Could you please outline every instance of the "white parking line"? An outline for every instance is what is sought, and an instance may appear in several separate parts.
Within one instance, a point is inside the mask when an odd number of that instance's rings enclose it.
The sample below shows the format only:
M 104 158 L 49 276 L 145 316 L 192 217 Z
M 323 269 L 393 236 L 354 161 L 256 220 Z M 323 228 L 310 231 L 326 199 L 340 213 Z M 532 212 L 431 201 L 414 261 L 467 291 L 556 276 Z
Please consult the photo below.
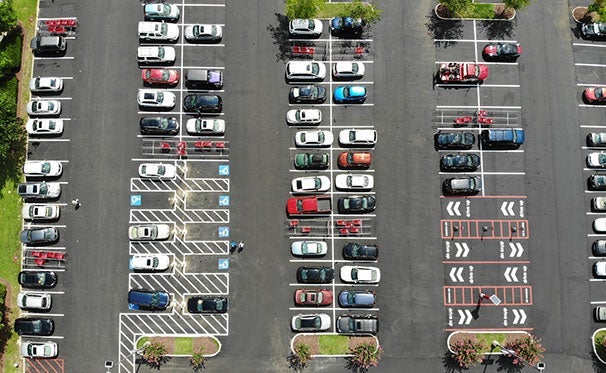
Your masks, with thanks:
M 171 45 L 183 47 L 193 47 L 197 48 L 206 47 L 225 47 L 225 44 L 221 43 L 213 44 L 202 44 L 182 43 L 177 43 L 175 44 L 171 44 Z
M 75 57 L 34 57 L 34 60 L 71 60 L 75 59 Z
M 219 158 L 211 159 L 207 158 L 201 159 L 188 158 L 187 161 L 190 162 L 217 162 L 228 163 L 231 161 L 227 158 Z M 174 158 L 154 158 L 152 159 L 156 162 L 173 162 L 179 159 L 175 156 Z M 151 158 L 131 158 L 131 161 L 136 162 L 149 162 Z
M 606 67 L 606 64 L 596 64 L 580 63 L 576 63 L 573 65 L 583 67 Z
M 339 38 L 321 39 L 323 38 L 315 39 L 298 39 L 290 38 L 289 41 L 294 42 L 310 42 L 315 43 L 319 42 L 328 43 L 328 42 L 335 43 L 341 43 L 360 42 L 358 43 L 365 42 L 373 42 L 373 39 L 351 39 Z
M 572 45 L 574 46 L 589 47 L 605 48 L 606 46 L 606 45 L 597 44 L 579 43 L 573 43 Z
M 600 85 L 600 83 L 577 83 L 576 85 L 580 87 L 591 87 Z
M 36 316 L 41 317 L 62 317 L 65 315 L 61 313 L 62 314 L 42 313 L 38 313 L 22 312 L 21 315 L 25 317 L 32 317 Z
M 68 226 L 64 225 L 56 224 L 45 223 L 42 221 L 37 221 L 39 222 L 34 222 L 24 223 L 24 227 L 27 228 L 47 227 L 65 228 Z
M 314 85 L 330 85 L 332 88 L 332 85 L 351 85 L 355 83 L 357 85 L 374 85 L 373 81 L 337 81 L 323 82 L 325 81 L 319 82 L 296 82 L 292 81 L 287 83 L 289 85 L 316 84 Z
M 502 150 L 491 150 L 482 148 L 484 149 L 480 150 L 484 153 L 524 153 L 524 150 L 520 149 Z M 464 150 L 458 149 L 460 150 L 456 150 L 456 152 L 463 153 L 478 153 L 478 149 Z M 441 153 L 452 153 L 453 151 L 454 150 L 443 149 L 439 149 L 438 152 Z
M 437 109 L 463 109 L 471 110 L 469 109 L 477 110 L 477 106 L 451 106 L 443 105 L 441 106 L 436 106 Z M 520 109 L 523 107 L 519 106 L 483 106 L 480 108 L 485 109 Z
M 374 104 L 367 103 L 359 104 L 325 104 L 301 104 L 303 103 L 295 104 L 290 104 L 289 102 L 289 107 L 301 106 L 310 107 L 316 106 L 321 107 L 335 106 L 336 107 L 352 107 L 361 106 L 359 107 L 368 106 L 374 106 Z
M 590 282 L 606 282 L 606 279 L 590 279 Z
M 517 41 L 516 40 L 512 40 L 486 39 L 434 39 L 434 43 L 439 42 L 455 42 L 474 43 L 478 42 L 487 43 L 496 43 L 500 42 L 507 43 L 517 43 Z
M 606 125 L 581 125 L 580 128 L 606 128 Z
M 489 172 L 483 171 L 485 172 L 467 172 L 463 173 L 459 172 L 439 172 L 439 175 L 481 175 L 479 174 L 488 175 L 510 175 L 514 176 L 523 175 L 527 174 L 524 172 Z
M 184 70 L 185 69 L 211 69 L 224 70 L 225 68 L 226 67 L 218 66 L 182 66 Z M 166 66 L 159 66 L 159 68 L 166 68 Z
M 39 96 L 35 96 L 31 98 L 32 101 L 43 100 L 72 100 L 72 98 L 70 97 L 55 97 Z
M 137 114 L 142 115 L 180 115 L 201 116 L 223 116 L 226 114 L 224 113 L 200 113 L 194 112 L 174 111 L 138 111 Z
M 594 172 L 602 170 L 601 168 L 589 168 L 585 167 L 584 166 L 583 171 L 587 171 Z
M 606 301 L 594 301 L 589 303 L 592 305 L 595 305 L 606 304 Z
M 606 234 L 599 234 L 591 233 L 586 235 L 588 236 L 586 237 L 602 237 L 606 235 Z
M 606 109 L 606 105 L 594 105 L 584 104 L 580 104 L 577 106 L 582 107 L 592 108 L 601 109 Z
M 224 7 L 227 5 L 223 4 L 204 4 L 188 3 L 184 3 L 182 4 L 176 4 L 177 6 L 192 7 Z
M 64 339 L 64 337 L 62 336 L 55 336 L 57 335 L 50 336 L 46 336 L 28 335 L 25 334 L 21 335 L 22 338 L 25 337 L 29 339 L 39 339 L 37 340 L 44 339 Z
M 585 190 L 585 193 L 592 194 L 604 193 L 604 191 L 594 190 L 596 191 L 590 190 Z
M 510 85 L 506 84 L 481 84 L 481 85 L 476 83 L 464 84 L 443 84 L 439 83 L 434 85 L 437 87 L 456 88 L 462 87 L 467 88 L 479 87 L 477 88 L 519 88 L 520 86 L 521 85 L 515 84 Z
M 605 212 L 586 212 L 586 215 L 605 215 Z
M 58 139 L 60 138 L 55 139 L 39 138 L 35 138 L 29 137 L 28 140 L 28 142 L 67 142 L 72 141 L 69 139 Z
M 378 287 L 379 284 L 363 284 L 343 283 L 333 283 L 332 286 L 335 287 Z M 289 286 L 293 287 L 316 286 L 320 287 L 325 286 L 329 286 L 332 284 L 330 283 L 326 283 L 322 284 L 316 283 L 289 283 Z

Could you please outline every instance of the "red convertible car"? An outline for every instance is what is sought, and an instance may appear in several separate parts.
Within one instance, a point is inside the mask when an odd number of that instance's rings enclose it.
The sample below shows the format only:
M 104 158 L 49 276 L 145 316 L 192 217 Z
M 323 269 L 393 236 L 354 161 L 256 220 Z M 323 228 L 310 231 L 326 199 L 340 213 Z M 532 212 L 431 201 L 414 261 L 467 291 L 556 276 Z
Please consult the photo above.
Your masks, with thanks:
M 440 64 L 438 72 L 438 80 L 442 83 L 482 83 L 488 76 L 488 67 L 482 64 L 449 62 Z

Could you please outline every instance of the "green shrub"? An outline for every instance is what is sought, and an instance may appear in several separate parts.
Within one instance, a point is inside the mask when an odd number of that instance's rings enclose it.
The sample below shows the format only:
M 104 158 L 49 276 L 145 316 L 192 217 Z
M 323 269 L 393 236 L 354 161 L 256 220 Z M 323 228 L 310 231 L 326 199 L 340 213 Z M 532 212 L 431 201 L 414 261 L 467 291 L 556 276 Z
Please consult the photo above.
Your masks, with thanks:
M 22 53 L 23 38 L 21 34 L 21 28 L 18 27 L 11 30 L 4 38 L 0 44 L 0 77 L 5 78 L 11 76 L 20 70 Z
M 6 287 L 4 284 L 0 283 L 0 313 L 1 311 L 0 318 L 0 330 L 3 330 L 5 327 L 5 321 L 4 317 L 5 309 L 5 299 L 7 291 Z
M 314 18 L 317 14 L 324 1 L 322 0 L 286 0 L 286 15 L 289 19 L 302 18 Z

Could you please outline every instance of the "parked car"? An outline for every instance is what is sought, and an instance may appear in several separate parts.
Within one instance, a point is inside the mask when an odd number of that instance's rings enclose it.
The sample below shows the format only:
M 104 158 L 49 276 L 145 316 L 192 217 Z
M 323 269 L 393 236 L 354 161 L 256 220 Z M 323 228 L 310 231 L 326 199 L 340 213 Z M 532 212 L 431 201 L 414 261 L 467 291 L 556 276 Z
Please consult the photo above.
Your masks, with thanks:
M 289 21 L 289 31 L 290 35 L 295 36 L 308 36 L 319 37 L 323 30 L 323 25 L 320 19 L 293 19 Z
M 221 119 L 210 119 L 196 118 L 192 118 L 187 120 L 186 125 L 186 129 L 189 134 L 196 135 L 223 135 L 225 131 L 225 120 Z
M 583 37 L 588 38 L 602 38 L 606 36 L 606 23 L 598 22 L 592 23 L 585 23 L 581 25 L 581 33 Z
M 363 31 L 365 23 L 363 19 L 358 18 L 346 17 L 335 17 L 330 20 L 330 29 L 332 34 L 337 35 L 347 34 L 348 35 L 360 36 Z
M 178 25 L 161 22 L 150 22 L 142 21 L 138 23 L 138 33 L 140 41 L 153 42 L 173 42 L 178 39 L 180 34 Z
M 456 62 L 444 62 L 439 65 L 436 78 L 438 82 L 446 84 L 481 84 L 488 76 L 489 71 L 487 66 L 483 64 Z
M 588 146 L 597 147 L 606 147 L 606 133 L 599 132 L 599 133 L 592 132 L 587 135 L 587 144 Z
M 510 128 L 506 129 L 496 129 L 482 130 L 480 136 L 483 146 L 487 148 L 510 148 L 517 149 L 525 142 L 525 134 L 523 129 L 517 129 Z
M 61 162 L 55 161 L 33 161 L 29 160 L 24 163 L 23 172 L 26 177 L 59 177 L 62 173 L 62 166 Z
M 587 166 L 591 168 L 602 168 L 606 167 L 606 152 L 593 152 L 588 155 L 586 159 Z
M 29 101 L 26 105 L 26 110 L 29 116 L 31 117 L 54 116 L 58 116 L 61 112 L 61 102 L 57 100 L 38 99 L 34 99 Z
M 52 319 L 44 318 L 17 318 L 14 323 L 14 331 L 19 335 L 49 336 L 53 334 L 54 330 L 54 322 Z
M 163 21 L 174 22 L 178 21 L 180 16 L 180 12 L 178 6 L 173 4 L 161 3 L 155 3 L 151 4 L 144 4 L 144 17 L 146 21 Z
M 20 234 L 20 239 L 23 244 L 30 245 L 44 245 L 56 243 L 59 239 L 59 230 L 54 227 L 45 227 L 41 228 L 31 228 L 22 230 Z
M 592 175 L 588 178 L 589 187 L 593 190 L 606 190 L 606 175 L 596 174 Z
M 312 130 L 308 131 L 298 131 L 295 136 L 295 142 L 296 146 L 301 147 L 327 147 L 331 145 L 333 141 L 333 135 L 330 131 L 316 130 Z
M 21 286 L 25 288 L 45 289 L 52 288 L 56 285 L 58 280 L 55 272 L 49 271 L 33 271 L 28 270 L 19 272 L 18 277 L 18 281 Z
M 58 219 L 60 215 L 60 209 L 59 205 L 47 204 L 24 204 L 22 210 L 22 215 L 25 220 L 47 220 Z
M 55 77 L 42 77 L 38 76 L 29 80 L 29 88 L 32 93 L 57 93 L 63 91 L 63 79 Z
M 157 254 L 136 254 L 131 257 L 129 261 L 129 269 L 136 271 L 163 271 L 168 269 L 170 265 L 170 257 L 165 254 Z
M 151 108 L 174 108 L 176 101 L 176 95 L 172 92 L 153 89 L 140 89 L 137 96 L 137 102 L 140 107 Z
M 179 133 L 179 124 L 176 118 L 172 117 L 163 117 L 158 116 L 154 117 L 144 117 L 140 119 L 140 129 L 142 134 L 155 135 L 175 135 Z
M 359 196 L 352 196 L 340 197 L 338 200 L 338 209 L 339 213 L 365 213 L 374 211 L 376 207 L 376 198 L 372 195 L 361 195 Z
M 325 192 L 329 190 L 331 185 L 330 179 L 326 176 L 308 176 L 306 177 L 299 177 L 292 180 L 291 187 L 293 193 L 308 193 Z
M 297 281 L 300 283 L 332 283 L 334 275 L 334 270 L 329 267 L 299 267 L 297 270 Z
M 448 172 L 460 172 L 475 171 L 480 165 L 480 158 L 477 154 L 471 153 L 459 153 L 455 154 L 448 154 L 441 157 L 440 164 L 440 170 Z
M 170 304 L 170 295 L 165 291 L 145 289 L 131 289 L 128 294 L 128 304 L 131 309 L 165 310 Z
M 290 125 L 316 125 L 321 123 L 322 118 L 322 114 L 321 110 L 317 109 L 292 109 L 287 112 L 287 123 Z
M 443 191 L 444 195 L 473 195 L 481 192 L 482 188 L 482 182 L 480 177 L 474 176 L 464 176 L 466 177 L 449 178 L 443 181 Z
M 291 245 L 291 251 L 292 255 L 298 256 L 309 257 L 317 257 L 326 255 L 328 250 L 328 246 L 326 242 L 322 241 L 313 241 L 310 240 L 306 241 L 294 241 Z
M 155 163 L 144 163 L 139 166 L 138 172 L 140 177 L 143 178 L 153 179 L 160 180 L 165 180 L 174 179 L 176 176 L 176 169 L 175 165 L 171 164 Z
M 33 54 L 37 56 L 42 55 L 64 55 L 66 51 L 67 43 L 65 38 L 61 36 L 47 35 L 41 35 L 39 32 L 30 42 L 30 47 L 32 50 Z
M 329 162 L 329 157 L 328 153 L 299 153 L 295 155 L 294 164 L 295 168 L 300 169 L 324 169 L 328 168 Z
M 215 24 L 195 24 L 197 25 L 186 26 L 184 30 L 184 35 L 186 40 L 193 43 L 198 42 L 220 42 L 222 39 L 222 26 Z
M 346 129 L 340 131 L 339 136 L 339 143 L 344 146 L 374 146 L 377 141 L 377 133 L 375 130 L 365 129 Z
M 18 193 L 21 197 L 26 198 L 51 199 L 58 198 L 61 193 L 61 187 L 59 183 L 33 182 L 28 182 L 26 183 L 22 183 L 18 185 L 17 190 Z
M 24 341 L 21 345 L 21 355 L 25 358 L 37 359 L 42 358 L 55 358 L 58 354 L 58 348 L 56 343 L 51 341 L 44 342 L 28 341 Z
M 164 240 L 168 239 L 171 235 L 171 227 L 167 224 L 146 224 L 144 225 L 136 225 L 129 227 L 129 239 L 135 241 L 145 241 Z
M 365 73 L 365 67 L 362 62 L 354 61 L 341 61 L 333 63 L 332 73 L 334 78 L 339 79 L 358 79 L 363 77 Z
M 335 103 L 355 103 L 359 104 L 364 103 L 367 97 L 367 92 L 366 87 L 362 86 L 354 85 L 347 85 L 345 86 L 337 86 L 334 91 L 333 96 Z
M 185 74 L 186 82 L 186 86 L 189 87 L 199 89 L 221 89 L 223 86 L 223 73 L 221 70 L 203 69 L 188 69 Z
M 17 296 L 17 304 L 19 308 L 27 310 L 48 310 L 51 308 L 52 302 L 51 294 L 45 293 L 32 293 L 20 292 Z
M 604 277 L 606 277 L 606 261 L 600 261 L 593 264 L 593 272 L 594 276 L 599 278 Z
M 26 123 L 26 130 L 29 135 L 39 136 L 48 135 L 61 135 L 63 132 L 63 119 L 29 119 Z
M 346 308 L 370 308 L 374 306 L 376 301 L 376 292 L 369 290 L 344 290 L 339 293 L 339 306 Z
M 188 299 L 187 304 L 187 309 L 189 313 L 226 313 L 228 309 L 229 304 L 228 299 L 224 297 L 210 296 L 203 297 L 192 297 Z
M 600 322 L 606 321 L 606 307 L 604 306 L 598 306 L 594 308 L 594 315 L 595 321 Z
M 606 240 L 602 239 L 600 240 L 595 240 L 592 244 L 592 252 L 594 256 L 606 256 Z
M 485 60 L 494 61 L 516 61 L 522 53 L 522 48 L 520 44 L 514 43 L 490 43 L 485 45 L 483 49 L 483 56 Z
M 327 306 L 332 304 L 333 298 L 333 294 L 331 290 L 325 289 L 296 289 L 294 297 L 295 305 L 300 306 Z
M 343 282 L 352 283 L 357 283 L 374 284 L 379 283 L 381 276 L 380 269 L 376 267 L 352 266 L 347 265 L 340 268 L 340 277 Z
M 305 332 L 314 332 L 328 330 L 331 326 L 331 320 L 329 315 L 325 314 L 299 314 L 292 317 L 291 323 L 291 327 L 293 331 Z
M 142 79 L 144 84 L 153 85 L 174 85 L 178 84 L 180 77 L 179 72 L 174 69 L 159 69 L 156 68 L 152 69 L 143 69 L 141 72 Z
M 137 50 L 137 60 L 139 64 L 169 64 L 174 63 L 176 56 L 176 52 L 173 46 L 140 46 Z
M 305 86 L 299 86 L 291 87 L 289 93 L 289 99 L 290 103 L 323 103 L 326 99 L 326 90 L 323 86 L 307 85 Z
M 350 334 L 377 334 L 379 329 L 379 322 L 377 317 L 370 315 L 361 316 L 355 315 L 343 315 L 338 317 L 336 326 L 339 333 Z
M 335 185 L 337 189 L 344 190 L 369 190 L 373 188 L 374 184 L 374 176 L 367 174 L 340 174 L 335 177 Z
M 378 245 L 374 244 L 347 243 L 343 246 L 342 253 L 344 259 L 351 260 L 369 260 L 373 261 L 377 260 L 378 256 Z
M 454 131 L 450 132 L 442 131 L 438 131 L 434 136 L 436 148 L 441 149 L 471 149 L 475 144 L 475 136 L 472 132 L 466 131 Z
M 288 81 L 310 81 L 323 80 L 326 75 L 326 67 L 323 62 L 313 61 L 291 61 L 286 64 L 285 76 Z
M 189 94 L 184 97 L 183 102 L 183 106 L 184 110 L 189 112 L 210 113 L 218 113 L 222 112 L 222 105 L 223 101 L 221 97 L 216 95 L 204 94 Z
M 596 86 L 594 87 L 590 87 L 585 89 L 583 93 L 583 97 L 584 101 L 590 104 L 600 104 L 606 102 L 606 87 L 600 86 Z
M 340 153 L 338 159 L 338 166 L 345 169 L 360 168 L 365 169 L 370 167 L 372 159 L 371 153 L 367 152 L 356 152 L 350 151 Z
M 593 227 L 595 232 L 600 233 L 606 233 L 606 218 L 598 218 L 594 220 Z
M 606 211 L 606 197 L 600 196 L 602 197 L 596 197 L 592 198 L 592 202 L 591 204 L 592 210 L 600 212 L 605 211 Z

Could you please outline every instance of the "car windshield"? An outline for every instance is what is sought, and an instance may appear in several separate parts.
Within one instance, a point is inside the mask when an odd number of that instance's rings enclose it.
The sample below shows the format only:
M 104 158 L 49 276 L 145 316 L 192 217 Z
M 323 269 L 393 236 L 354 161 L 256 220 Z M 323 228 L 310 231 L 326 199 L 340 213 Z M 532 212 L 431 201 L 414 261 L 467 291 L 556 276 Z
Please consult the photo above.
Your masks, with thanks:
M 39 194 L 46 194 L 48 191 L 48 186 L 44 183 L 40 185 Z
M 323 143 L 325 141 L 325 137 L 324 132 L 319 132 L 318 135 L 318 141 L 319 143 Z
M 595 95 L 597 99 L 605 97 L 606 90 L 605 89 L 600 87 L 595 89 Z
M 323 281 L 327 280 L 326 279 L 326 272 L 322 269 L 320 270 L 319 271 L 320 279 Z
M 164 94 L 162 92 L 158 92 L 156 97 L 156 101 L 158 102 L 162 102 L 163 100 Z
M 31 323 L 32 329 L 35 334 L 40 333 L 40 332 L 42 329 L 42 324 L 41 320 L 32 320 Z
M 41 172 L 44 173 L 49 173 L 51 168 L 51 167 L 50 163 L 46 162 L 41 164 Z
M 602 153 L 600 153 L 598 159 L 599 164 L 606 164 L 606 154 Z
M 311 31 L 312 30 L 315 28 L 315 21 L 313 19 L 309 19 L 311 20 L 308 20 L 308 27 Z
M 599 33 L 606 33 L 606 23 L 598 23 L 597 26 L 599 27 L 597 27 L 599 31 Z
M 307 280 L 308 278 L 308 272 L 307 270 L 303 270 L 299 273 L 301 273 L 301 277 L 303 280 Z
M 159 122 L 159 128 L 163 129 L 167 129 L 168 127 L 168 119 L 166 118 L 161 118 L 161 120 Z
M 153 293 L 151 296 L 150 301 L 150 305 L 154 307 L 158 306 L 160 302 L 160 297 L 159 293 Z
M 48 239 L 49 240 L 51 239 L 53 235 L 53 231 L 51 229 L 45 230 L 44 231 L 43 236 L 44 234 L 44 239 Z
M 160 175 L 164 175 L 166 172 L 166 167 L 163 165 L 158 165 L 157 173 Z
M 311 66 L 311 71 L 313 75 L 318 75 L 319 73 L 319 64 L 317 63 L 312 63 Z
M 501 54 L 513 54 L 517 53 L 517 46 L 514 44 L 498 44 L 498 53 Z
M 160 14 L 166 16 L 170 14 L 170 6 L 169 6 L 165 4 L 158 4 L 157 9 L 158 14 Z
M 48 122 L 48 128 L 52 130 L 56 129 L 56 122 L 53 120 L 52 120 Z
M 322 184 L 322 182 L 320 178 L 316 177 L 314 179 L 314 185 L 316 189 L 317 189 L 321 188 Z
M 166 35 L 167 33 L 167 26 L 168 28 L 167 24 L 163 23 L 161 25 L 161 31 L 162 35 Z
M 353 142 L 354 141 L 356 140 L 356 132 L 354 131 L 350 131 L 349 134 L 349 140 Z
M 162 47 L 158 47 L 158 57 L 160 58 L 164 58 L 165 54 L 165 49 Z

